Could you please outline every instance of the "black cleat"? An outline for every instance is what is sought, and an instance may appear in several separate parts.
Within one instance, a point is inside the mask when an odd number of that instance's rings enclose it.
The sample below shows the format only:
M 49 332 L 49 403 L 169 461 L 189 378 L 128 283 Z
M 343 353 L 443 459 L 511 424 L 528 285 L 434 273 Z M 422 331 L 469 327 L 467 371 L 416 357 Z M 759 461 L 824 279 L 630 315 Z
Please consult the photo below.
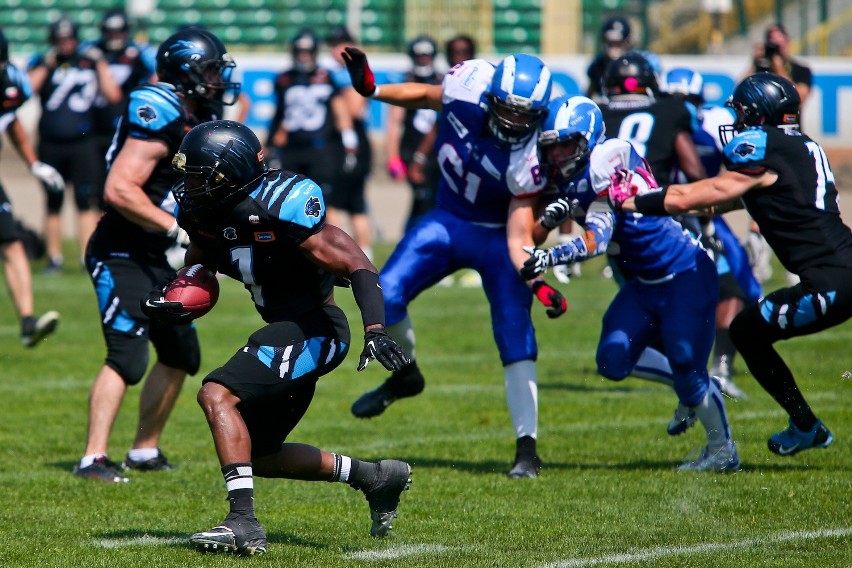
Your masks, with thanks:
M 541 461 L 536 451 L 536 440 L 530 436 L 524 436 L 517 439 L 517 446 L 515 460 L 511 469 L 507 472 L 507 476 L 511 478 L 537 478 L 541 468 Z
M 377 463 L 376 478 L 370 489 L 362 489 L 370 507 L 372 523 L 370 535 L 379 538 L 386 536 L 392 528 L 391 523 L 398 516 L 396 511 L 402 492 L 409 489 L 411 470 L 410 464 L 397 460 L 383 460 Z
M 122 475 L 119 465 L 111 461 L 105 456 L 100 456 L 89 466 L 82 468 L 77 464 L 74 468 L 72 474 L 77 477 L 110 483 L 128 483 L 130 479 Z
M 165 455 L 158 449 L 158 453 L 156 457 L 147 460 L 137 461 L 133 460 L 128 454 L 121 465 L 123 470 L 134 470 L 146 472 L 167 471 L 173 470 L 174 468 L 168 461 Z
M 393 374 L 379 387 L 365 393 L 354 402 L 351 408 L 352 415 L 361 418 L 370 418 L 382 414 L 387 407 L 398 399 L 415 396 L 423 392 L 425 381 L 415 362 L 412 362 Z
M 199 552 L 230 553 L 243 556 L 248 556 L 264 554 L 267 550 L 268 543 L 265 531 L 255 517 L 233 516 L 229 514 L 221 524 L 206 531 L 193 534 L 190 538 L 190 542 Z
M 28 321 L 23 323 L 22 328 L 21 342 L 24 347 L 28 348 L 32 348 L 45 338 L 56 330 L 59 322 L 60 316 L 57 311 L 48 311 L 37 319 L 28 317 Z

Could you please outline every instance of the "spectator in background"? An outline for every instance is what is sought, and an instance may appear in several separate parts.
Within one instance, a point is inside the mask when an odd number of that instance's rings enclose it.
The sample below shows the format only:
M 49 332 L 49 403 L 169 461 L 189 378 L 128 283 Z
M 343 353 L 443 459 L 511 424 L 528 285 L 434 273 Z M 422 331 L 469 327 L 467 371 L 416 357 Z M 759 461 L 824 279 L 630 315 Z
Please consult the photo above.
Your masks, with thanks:
M 93 105 L 98 94 L 111 104 L 118 103 L 122 97 L 121 90 L 111 75 L 103 51 L 93 46 L 79 51 L 78 26 L 64 15 L 50 24 L 48 29 L 50 49 L 44 54 L 35 56 L 29 67 L 29 76 L 34 92 L 38 93 L 42 112 L 39 122 L 38 153 L 43 161 L 55 167 L 73 186 L 78 219 L 78 237 L 83 251 L 98 220 L 101 173 L 103 165 L 96 149 L 96 142 L 93 131 Z M 45 234 L 48 257 L 47 273 L 57 273 L 63 266 L 61 213 L 65 193 L 48 190 Z
M 49 311 L 39 317 L 35 317 L 30 265 L 16 225 L 11 204 L 1 184 L 0 187 L 0 252 L 4 265 L 4 272 L 8 289 L 21 324 L 21 341 L 24 347 L 32 347 L 55 330 L 59 320 L 59 312 Z M 31 89 L 26 74 L 9 62 L 9 45 L 4 33 L 0 29 L 0 83 L 3 87 L 0 91 L 0 133 L 6 131 L 19 154 L 29 166 L 30 172 L 53 191 L 64 191 L 64 181 L 59 173 L 52 167 L 39 161 L 20 122 L 15 113 L 31 95 Z
M 386 136 L 387 168 L 389 175 L 396 181 L 408 180 L 412 193 L 412 201 L 410 211 L 404 228 L 407 233 L 425 213 L 434 207 L 436 187 L 440 176 L 438 164 L 433 153 L 425 154 L 419 151 L 419 146 L 425 136 L 431 132 L 437 121 L 438 113 L 431 109 L 406 108 L 394 106 L 390 108 Z M 440 85 L 442 81 L 442 75 L 437 72 L 434 65 L 437 54 L 437 47 L 435 41 L 427 35 L 421 35 L 409 42 L 407 51 L 412 63 L 412 69 L 405 74 L 403 81 L 407 82 Z M 411 166 L 416 160 L 422 167 L 422 175 L 416 183 L 407 175 Z
M 276 110 L 269 128 L 267 145 L 270 151 L 270 166 L 304 174 L 322 187 L 328 209 L 329 222 L 336 225 L 346 200 L 345 190 L 335 191 L 335 185 L 340 183 L 339 168 L 340 154 L 337 150 L 342 142 L 344 149 L 344 167 L 347 174 L 353 173 L 358 164 L 359 139 L 354 127 L 351 113 L 342 95 L 343 89 L 333 78 L 329 70 L 319 66 L 317 60 L 319 40 L 313 30 L 302 28 L 291 41 L 293 67 L 277 75 L 275 87 Z
M 616 16 L 606 20 L 601 29 L 601 50 L 588 67 L 587 75 L 589 81 L 585 96 L 599 102 L 603 96 L 601 82 L 609 64 L 623 55 L 631 49 L 632 42 L 630 25 L 626 17 Z
M 367 133 L 366 121 L 368 110 L 368 100 L 358 94 L 352 87 L 351 80 L 341 57 L 344 48 L 355 46 L 354 40 L 346 27 L 341 25 L 333 27 L 326 38 L 333 60 L 329 68 L 333 80 L 341 90 L 346 109 L 351 117 L 353 129 L 358 137 L 357 151 L 351 156 L 346 150 L 346 141 L 342 138 L 347 135 L 342 132 L 338 152 L 339 156 L 335 163 L 337 178 L 329 205 L 329 212 L 339 227 L 341 211 L 345 211 L 349 216 L 353 238 L 369 258 L 373 258 L 372 248 L 373 230 L 369 217 L 365 196 L 366 180 L 372 169 L 372 148 Z
M 811 90 L 813 77 L 811 69 L 806 65 L 792 58 L 790 52 L 790 42 L 788 33 L 781 23 L 775 23 L 768 27 L 765 33 L 764 42 L 756 46 L 753 67 L 750 71 L 749 75 L 755 72 L 766 71 L 775 73 L 792 81 L 800 97 L 803 107 Z
M 111 145 L 117 124 L 122 114 L 128 95 L 133 88 L 144 82 L 156 82 L 156 53 L 150 46 L 137 44 L 130 39 L 130 27 L 127 15 L 123 9 L 117 8 L 106 11 L 100 24 L 101 38 L 93 43 L 83 44 L 81 51 L 85 52 L 91 46 L 102 51 L 108 64 L 110 74 L 121 89 L 122 97 L 119 102 L 109 103 L 103 95 L 96 98 L 93 109 L 93 131 L 97 155 L 101 162 L 99 172 L 103 176 L 97 185 L 99 208 L 103 210 L 103 185 L 106 179 L 106 155 Z

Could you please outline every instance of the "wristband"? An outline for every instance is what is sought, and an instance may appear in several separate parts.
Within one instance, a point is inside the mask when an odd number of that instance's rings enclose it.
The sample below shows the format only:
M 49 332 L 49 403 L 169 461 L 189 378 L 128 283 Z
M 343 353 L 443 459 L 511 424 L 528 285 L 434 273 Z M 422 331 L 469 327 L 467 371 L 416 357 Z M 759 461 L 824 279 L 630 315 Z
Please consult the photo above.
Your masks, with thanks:
M 354 297 L 360 309 L 363 323 L 365 328 L 371 325 L 379 324 L 384 326 L 385 320 L 385 314 L 384 301 L 380 284 L 378 274 L 366 269 L 358 269 L 349 276 Z
M 176 220 L 172 225 L 166 232 L 167 237 L 176 238 L 179 233 L 180 229 L 179 225 L 178 224 Z
M 348 150 L 357 150 L 359 146 L 358 136 L 353 128 L 346 128 L 341 133 L 341 137 L 344 148 Z
M 658 191 L 649 192 L 642 195 L 638 195 L 634 197 L 634 204 L 636 212 L 647 215 L 660 216 L 668 216 L 669 214 L 665 208 L 664 202 L 668 187 L 664 186 Z
M 379 85 L 375 85 L 375 89 L 373 93 L 370 96 L 369 94 L 369 98 L 374 98 L 378 96 L 379 96 L 380 90 Z

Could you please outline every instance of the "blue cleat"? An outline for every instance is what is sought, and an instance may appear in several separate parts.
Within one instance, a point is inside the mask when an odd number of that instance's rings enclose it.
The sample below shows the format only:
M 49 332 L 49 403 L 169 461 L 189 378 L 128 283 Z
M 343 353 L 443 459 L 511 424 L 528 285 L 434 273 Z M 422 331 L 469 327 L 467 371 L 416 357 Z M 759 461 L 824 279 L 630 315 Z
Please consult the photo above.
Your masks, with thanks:
M 807 449 L 816 448 L 827 448 L 833 441 L 833 435 L 823 423 L 820 419 L 809 432 L 804 432 L 798 429 L 790 418 L 788 428 L 781 432 L 774 434 L 768 441 L 768 447 L 770 451 L 782 456 L 790 456 Z

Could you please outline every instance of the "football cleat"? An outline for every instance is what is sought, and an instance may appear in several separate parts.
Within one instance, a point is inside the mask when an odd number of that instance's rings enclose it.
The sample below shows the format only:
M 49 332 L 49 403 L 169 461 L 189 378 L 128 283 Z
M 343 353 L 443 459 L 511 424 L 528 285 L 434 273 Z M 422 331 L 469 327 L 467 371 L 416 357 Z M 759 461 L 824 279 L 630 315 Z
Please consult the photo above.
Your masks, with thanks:
M 536 478 L 541 470 L 542 464 L 536 450 L 536 440 L 530 436 L 524 436 L 517 439 L 517 446 L 515 458 L 512 468 L 507 473 L 508 477 L 517 479 L 522 478 Z
M 91 465 L 81 468 L 78 463 L 74 468 L 73 475 L 77 477 L 110 483 L 127 483 L 131 480 L 120 473 L 120 466 L 110 460 L 105 456 L 98 456 Z
M 47 336 L 54 332 L 58 325 L 60 316 L 57 311 L 48 311 L 33 322 L 29 324 L 25 323 L 22 330 L 21 341 L 23 346 L 27 348 L 32 348 Z
M 190 543 L 198 550 L 202 552 L 221 553 L 229 553 L 244 556 L 248 556 L 264 554 L 267 550 L 268 542 L 264 529 L 254 517 L 238 516 L 229 514 L 221 524 L 206 531 L 193 534 L 190 538 Z
M 748 398 L 747 394 L 734 383 L 730 376 L 730 373 L 725 371 L 727 363 L 723 361 L 724 367 L 720 365 L 720 369 L 714 368 L 711 372 L 711 379 L 715 382 L 721 393 L 729 398 L 739 400 L 744 400 Z
M 700 456 L 697 459 L 689 461 L 689 457 L 683 464 L 678 467 L 678 471 L 700 471 L 729 472 L 738 470 L 740 466 L 740 462 L 735 443 L 729 440 L 725 446 L 711 451 L 708 446 L 702 447 Z
M 136 461 L 132 459 L 128 453 L 121 465 L 123 470 L 134 470 L 147 472 L 162 471 L 170 471 L 175 468 L 168 461 L 165 455 L 158 449 L 158 453 L 156 457 L 146 460 Z
M 684 405 L 679 403 L 674 414 L 667 427 L 667 433 L 671 436 L 676 436 L 684 433 L 685 432 L 696 423 L 697 417 L 694 411 Z
M 382 414 L 387 407 L 400 398 L 412 397 L 421 393 L 425 385 L 425 381 L 415 362 L 412 362 L 393 374 L 379 387 L 365 393 L 354 402 L 351 408 L 352 415 L 361 418 L 370 418 Z
M 377 463 L 376 477 L 370 489 L 362 489 L 370 507 L 372 524 L 370 533 L 372 537 L 383 538 L 392 528 L 392 522 L 397 516 L 397 510 L 402 492 L 409 489 L 411 470 L 410 464 L 397 460 L 383 460 Z
M 768 441 L 768 447 L 772 452 L 782 456 L 790 456 L 807 449 L 816 448 L 827 448 L 833 441 L 833 435 L 823 423 L 820 419 L 809 432 L 804 432 L 798 429 L 791 419 L 788 428 L 781 432 L 774 434 Z

